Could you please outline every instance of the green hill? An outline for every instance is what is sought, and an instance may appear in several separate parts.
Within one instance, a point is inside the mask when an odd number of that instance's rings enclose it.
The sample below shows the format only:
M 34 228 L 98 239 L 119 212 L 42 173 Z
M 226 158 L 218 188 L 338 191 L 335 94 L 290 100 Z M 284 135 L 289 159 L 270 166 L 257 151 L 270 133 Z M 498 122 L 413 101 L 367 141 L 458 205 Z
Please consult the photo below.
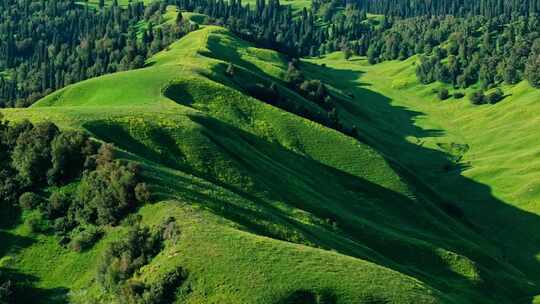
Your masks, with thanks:
M 358 126 L 378 149 L 394 157 L 441 193 L 464 209 L 469 219 L 480 227 L 484 234 L 505 244 L 504 255 L 534 279 L 538 280 L 538 247 L 534 238 L 530 238 L 530 231 L 538 230 L 539 196 L 537 182 L 540 178 L 539 163 L 536 148 L 540 142 L 536 135 L 538 127 L 539 93 L 524 81 L 514 86 L 503 87 L 505 99 L 496 105 L 472 106 L 467 98 L 440 101 L 433 91 L 445 86 L 441 84 L 421 85 L 416 81 L 414 63 L 417 57 L 401 62 L 391 62 L 370 66 L 361 58 L 346 61 L 337 53 L 324 59 L 310 62 L 328 65 L 324 70 L 327 81 L 344 90 L 353 90 L 361 102 L 355 103 L 358 111 L 370 113 L 371 120 L 363 120 Z M 320 71 L 320 67 L 312 66 L 314 74 Z M 332 79 L 346 79 L 346 82 L 336 82 Z M 474 89 L 470 89 L 462 92 L 469 93 Z M 449 159 L 453 165 L 448 166 Z
M 288 60 L 277 52 L 256 48 L 219 27 L 208 26 L 189 34 L 149 60 L 145 68 L 91 79 L 59 90 L 27 109 L 1 110 L 11 120 L 51 120 L 62 127 L 86 130 L 97 139 L 114 143 L 124 158 L 140 163 L 158 201 L 139 210 L 145 225 L 156 226 L 169 216 L 177 217 L 182 233 L 179 242 L 172 242 L 136 275 L 144 282 L 151 282 L 179 265 L 190 273 L 181 290 L 184 303 L 503 303 L 529 302 L 538 289 L 536 241 L 523 232 L 538 227 L 534 207 L 535 192 L 520 181 L 536 178 L 535 166 L 518 166 L 525 161 L 533 165 L 535 152 L 523 148 L 524 141 L 514 141 L 505 129 L 519 130 L 533 142 L 534 119 L 515 121 L 516 112 L 509 113 L 507 107 L 516 107 L 536 93 L 522 85 L 510 89 L 513 95 L 499 105 L 473 108 L 462 101 L 435 102 L 430 87 L 418 90 L 410 60 L 401 63 L 391 62 L 369 68 L 361 58 L 346 62 L 339 54 L 301 63 L 309 75 L 331 84 L 342 99 L 337 107 L 345 120 L 357 124 L 363 142 L 255 99 L 246 94 L 243 84 L 267 84 L 274 81 L 289 99 L 305 107 L 318 107 L 283 85 Z M 109 242 L 123 237 L 124 226 L 109 228 L 103 240 L 86 253 L 75 253 L 61 247 L 55 237 L 31 234 L 25 225 L 0 230 L 0 241 L 8 245 L 0 265 L 32 277 L 45 302 L 61 302 L 66 295 L 74 303 L 110 302 L 94 280 L 97 260 Z M 236 65 L 234 77 L 226 76 L 228 62 Z M 512 171 L 493 164 L 512 161 Z M 500 147 L 503 136 L 508 136 L 508 146 Z M 464 217 L 456 211 L 455 204 L 465 211 Z M 494 187 L 493 194 L 486 184 Z

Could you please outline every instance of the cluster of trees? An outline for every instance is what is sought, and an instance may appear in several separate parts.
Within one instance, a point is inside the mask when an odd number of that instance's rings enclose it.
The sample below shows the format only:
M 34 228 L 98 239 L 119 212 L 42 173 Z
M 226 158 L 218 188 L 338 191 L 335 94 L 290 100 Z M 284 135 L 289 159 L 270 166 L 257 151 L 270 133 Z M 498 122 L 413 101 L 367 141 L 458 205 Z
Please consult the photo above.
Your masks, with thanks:
M 306 79 L 299 67 L 300 63 L 296 58 L 289 63 L 284 85 L 314 104 L 312 107 L 304 106 L 292 99 L 287 92 L 283 92 L 275 82 L 256 82 L 252 84 L 247 84 L 244 82 L 235 80 L 235 66 L 230 62 L 224 73 L 247 92 L 251 96 L 265 102 L 285 110 L 339 131 L 352 137 L 357 138 L 358 134 L 356 126 L 349 128 L 340 120 L 336 106 L 335 97 L 329 92 L 326 85 L 321 80 Z
M 464 88 L 479 83 L 485 89 L 496 87 L 502 83 L 513 84 L 526 79 L 533 87 L 540 88 L 540 32 L 539 1 L 506 1 L 494 0 L 472 1 L 430 1 L 390 0 L 376 1 L 372 0 L 359 2 L 354 9 L 385 15 L 382 24 L 369 27 L 357 41 L 353 36 L 343 48 L 346 52 L 366 56 L 371 64 L 387 60 L 403 60 L 415 54 L 422 54 L 417 70 L 418 79 L 425 84 L 437 81 Z M 347 5 L 345 1 L 335 5 L 343 7 Z
M 256 43 L 263 47 L 274 49 L 293 56 L 315 56 L 342 49 L 347 46 L 347 42 L 360 39 L 373 26 L 367 20 L 367 14 L 358 10 L 354 4 L 349 4 L 346 15 L 338 13 L 337 7 L 329 8 L 321 2 L 314 1 L 311 9 L 304 8 L 298 15 L 293 13 L 292 8 L 288 5 L 281 5 L 279 0 L 259 0 L 253 5 L 242 5 L 240 1 L 233 0 L 228 2 L 221 0 L 165 0 L 170 4 L 176 5 L 183 10 L 199 12 L 209 16 L 209 23 L 225 26 L 242 38 Z M 322 24 L 323 16 L 326 21 Z
M 49 122 L 35 124 L 25 121 L 15 124 L 10 124 L 0 119 L 0 205 L 4 208 L 12 208 L 19 207 L 27 213 L 26 222 L 34 232 L 53 232 L 61 237 L 61 242 L 69 245 L 75 250 L 84 250 L 99 238 L 101 229 L 104 225 L 115 225 L 139 204 L 150 200 L 150 192 L 147 185 L 141 181 L 138 167 L 130 163 L 126 164 L 114 158 L 114 150 L 111 144 L 99 144 L 92 140 L 84 133 L 76 131 L 60 131 L 57 126 Z
M 463 87 L 479 82 L 487 89 L 501 82 L 514 83 L 526 78 L 534 87 L 540 87 L 540 51 L 538 7 L 538 0 L 518 1 L 485 0 L 479 1 L 437 1 L 385 0 L 381 1 L 313 0 L 312 6 L 295 15 L 289 5 L 281 5 L 278 0 L 259 0 L 253 5 L 243 5 L 238 0 L 170 0 L 156 1 L 146 7 L 140 2 L 129 3 L 128 7 L 121 7 L 116 3 L 98 9 L 70 0 L 35 1 L 31 0 L 15 0 L 0 2 L 0 106 L 22 106 L 30 104 L 45 94 L 69 84 L 102 74 L 142 67 L 148 56 L 162 49 L 173 40 L 194 29 L 194 25 L 179 18 L 172 25 L 160 26 L 162 15 L 168 5 L 175 5 L 182 10 L 202 13 L 209 16 L 208 22 L 225 26 L 244 39 L 253 41 L 264 47 L 273 48 L 292 56 L 316 56 L 339 50 L 350 56 L 354 54 L 367 56 L 371 64 L 386 60 L 405 59 L 415 54 L 425 54 L 418 70 L 419 79 L 425 84 L 437 80 Z M 366 12 L 384 14 L 385 18 L 368 18 Z
M 286 80 L 290 88 L 294 90 L 308 100 L 316 104 L 326 112 L 324 116 L 326 116 L 324 120 L 320 122 L 329 127 L 335 129 L 351 136 L 356 137 L 357 135 L 356 126 L 349 130 L 344 125 L 340 120 L 334 98 L 329 92 L 325 84 L 321 80 L 306 79 L 298 67 L 298 61 L 294 60 L 289 63 L 288 70 L 286 76 Z
M 506 24 L 481 17 L 472 17 L 464 19 L 458 19 L 451 17 L 438 18 L 434 17 L 430 18 L 423 17 L 408 21 L 405 23 L 419 22 L 437 24 L 437 28 L 455 29 L 451 31 L 432 32 L 439 38 L 426 45 L 426 39 L 419 38 L 413 45 L 423 54 L 416 71 L 419 81 L 426 84 L 436 81 L 451 84 L 455 87 L 466 88 L 473 84 L 480 83 L 483 89 L 495 87 L 501 83 L 514 84 L 525 79 L 534 87 L 540 88 L 540 38 L 538 34 L 540 29 L 540 19 L 536 21 L 536 17 L 519 17 L 510 24 Z
M 147 57 L 159 51 L 176 39 L 193 29 L 193 25 L 180 19 L 172 25 L 152 26 L 162 23 L 161 19 L 166 7 L 165 3 L 157 2 L 146 7 L 140 2 L 131 3 L 126 7 L 120 7 L 115 0 L 112 6 L 99 9 L 70 0 L 37 1 L 33 0 L 0 1 L 0 107 L 26 106 L 52 91 L 85 79 L 109 73 L 143 67 Z
M 412 17 L 422 15 L 449 15 L 460 16 L 481 15 L 489 17 L 494 17 L 503 15 L 508 16 L 515 14 L 526 16 L 540 13 L 540 0 L 479 0 L 475 1 L 461 0 L 437 0 L 427 1 L 405 0 L 366 0 L 360 2 L 361 7 L 370 12 L 387 15 L 405 17 Z
M 290 6 L 283 6 L 276 0 L 271 0 L 267 3 L 263 0 L 257 1 L 254 8 L 236 1 L 168 0 L 184 9 L 197 11 L 209 15 L 214 23 L 226 26 L 245 39 L 254 41 L 265 47 L 273 48 L 292 56 L 315 56 L 342 49 L 348 57 L 354 54 L 366 56 L 371 64 L 387 60 L 404 60 L 415 54 L 424 54 L 416 72 L 422 84 L 440 81 L 464 88 L 480 82 L 484 89 L 494 87 L 503 82 L 514 84 L 526 78 L 535 87 L 540 87 L 540 20 L 533 9 L 523 10 L 523 5 L 514 3 L 509 5 L 500 1 L 471 1 L 470 13 L 496 4 L 498 9 L 491 10 L 502 14 L 486 13 L 470 14 L 461 18 L 454 1 L 440 1 L 411 3 L 407 0 L 382 1 L 377 4 L 366 1 L 357 3 L 344 0 L 314 0 L 311 9 L 305 9 L 297 16 L 293 16 Z M 378 20 L 367 18 L 366 11 L 384 13 L 385 17 Z M 395 8 L 406 7 L 415 13 L 402 13 L 400 9 L 385 9 L 383 3 Z
M 485 95 L 483 91 L 475 91 L 470 94 L 469 98 L 470 102 L 474 105 L 489 104 L 493 104 L 497 103 L 503 99 L 504 98 L 504 94 L 501 89 L 497 88 L 492 92 L 486 95 Z
M 61 134 L 58 128 L 52 123 L 42 123 L 34 125 L 28 121 L 25 121 L 12 125 L 0 118 L 0 202 L 5 206 L 15 205 L 22 193 L 34 189 L 39 189 L 49 185 L 61 184 L 67 181 L 75 169 L 68 165 L 74 165 L 81 171 L 83 164 L 77 163 L 69 164 L 64 157 L 73 158 L 82 163 L 97 147 L 83 135 L 72 133 Z M 63 145 L 70 145 L 67 149 L 78 150 L 78 155 L 62 155 L 62 150 L 67 148 Z M 66 141 L 62 140 L 68 136 L 73 136 L 72 140 Z
M 164 274 L 157 280 L 150 284 L 146 284 L 133 278 L 134 273 L 146 265 L 162 250 L 164 242 L 168 240 L 176 241 L 180 232 L 173 217 L 167 219 L 154 230 L 141 226 L 135 218 L 125 237 L 110 244 L 101 259 L 97 274 L 97 282 L 110 294 L 128 303 L 160 304 L 171 303 L 175 301 L 175 290 L 187 279 L 187 272 L 181 268 L 177 268 Z

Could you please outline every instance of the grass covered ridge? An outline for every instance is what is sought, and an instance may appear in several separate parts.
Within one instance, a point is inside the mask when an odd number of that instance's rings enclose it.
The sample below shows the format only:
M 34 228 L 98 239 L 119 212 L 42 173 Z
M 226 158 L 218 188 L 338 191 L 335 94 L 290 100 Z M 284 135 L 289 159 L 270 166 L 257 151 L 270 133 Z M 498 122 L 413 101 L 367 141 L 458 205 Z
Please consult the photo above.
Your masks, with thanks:
M 374 91 L 368 91 L 355 82 L 367 67 L 362 62 L 346 63 L 337 55 L 322 60 L 329 65 L 325 68 L 305 62 L 303 67 L 315 78 L 320 78 L 333 85 L 335 93 L 343 97 L 338 107 L 345 117 L 359 126 L 367 144 L 262 102 L 247 95 L 238 84 L 275 82 L 292 101 L 310 106 L 309 102 L 283 85 L 288 60 L 278 53 L 257 48 L 236 38 L 223 28 L 208 26 L 188 35 L 151 59 L 145 68 L 91 79 L 55 92 L 28 109 L 2 110 L 9 119 L 52 120 L 61 127 L 87 130 L 98 139 L 115 143 L 125 158 L 139 162 L 158 202 L 139 209 L 143 225 L 156 226 L 166 217 L 174 216 L 180 226 L 181 236 L 178 242 L 168 242 L 160 253 L 136 275 L 140 281 L 151 282 L 175 267 L 182 266 L 189 274 L 177 297 L 187 303 L 302 303 L 300 299 L 323 298 L 332 303 L 477 303 L 479 298 L 488 303 L 510 303 L 512 299 L 525 298 L 534 293 L 523 268 L 516 267 L 492 240 L 478 231 L 467 215 L 465 219 L 445 209 L 452 197 L 436 194 L 423 179 L 411 174 L 412 156 L 424 157 L 426 152 L 410 148 L 413 143 L 395 146 L 388 135 L 397 122 L 403 132 L 422 132 L 411 121 L 408 112 L 388 118 L 382 114 L 393 110 L 378 93 L 376 69 L 372 73 Z M 51 303 L 66 296 L 76 303 L 92 298 L 102 302 L 110 300 L 93 280 L 99 258 L 108 243 L 122 238 L 127 227 L 111 227 L 102 241 L 91 250 L 81 254 L 70 252 L 58 245 L 54 237 L 30 234 L 22 224 L 0 230 L 1 242 L 10 244 L 0 265 L 35 277 L 36 287 L 55 295 L 46 298 Z M 236 72 L 232 79 L 225 74 L 228 62 L 235 64 Z M 350 63 L 356 70 L 346 73 L 339 70 Z M 395 69 L 386 63 L 389 72 Z M 352 91 L 354 98 L 346 97 Z

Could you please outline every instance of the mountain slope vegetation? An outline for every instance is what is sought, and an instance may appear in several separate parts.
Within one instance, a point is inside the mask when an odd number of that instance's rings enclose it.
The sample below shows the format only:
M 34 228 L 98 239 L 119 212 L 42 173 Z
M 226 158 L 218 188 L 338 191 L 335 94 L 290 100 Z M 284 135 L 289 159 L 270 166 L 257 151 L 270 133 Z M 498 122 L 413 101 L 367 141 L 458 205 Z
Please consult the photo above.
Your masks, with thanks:
M 367 66 L 363 60 L 344 62 L 341 55 L 337 54 L 315 62 L 326 64 L 335 74 L 327 73 L 329 81 L 337 75 L 348 74 L 350 82 L 369 86 L 371 93 L 361 89 L 356 93 L 361 96 L 369 96 L 378 102 L 362 105 L 362 111 L 370 111 L 373 117 L 383 117 L 380 113 L 399 112 L 403 116 L 391 115 L 394 119 L 388 122 L 383 121 L 359 123 L 365 134 L 374 134 L 376 138 L 370 139 L 376 145 L 382 142 L 375 132 L 384 129 L 386 140 L 378 148 L 397 158 L 447 197 L 463 208 L 469 219 L 484 229 L 486 234 L 505 243 L 509 248 L 505 249 L 505 256 L 521 265 L 532 277 L 536 277 L 536 257 L 538 253 L 534 240 L 527 240 L 528 231 L 535 231 L 538 223 L 535 219 L 538 212 L 537 200 L 538 160 L 535 149 L 539 142 L 535 135 L 537 122 L 536 113 L 538 92 L 525 82 L 512 86 L 504 86 L 505 100 L 495 106 L 473 106 L 465 99 L 450 99 L 442 102 L 432 93 L 447 86 L 440 83 L 424 86 L 415 79 L 414 63 L 419 58 L 412 58 L 408 61 L 384 63 L 376 66 Z M 413 126 L 408 130 L 396 127 L 406 123 Z M 334 83 L 345 88 L 351 88 L 347 85 Z M 418 146 L 426 152 L 420 154 Z
M 504 303 L 529 302 L 538 293 L 534 241 L 521 232 L 536 228 L 536 215 L 521 210 L 535 195 L 526 190 L 518 193 L 497 185 L 488 168 L 490 157 L 506 158 L 497 145 L 483 145 L 489 138 L 470 138 L 465 132 L 477 119 L 489 124 L 497 114 L 503 119 L 506 101 L 485 109 L 469 106 L 460 101 L 434 102 L 430 86 L 419 91 L 411 61 L 387 62 L 371 68 L 363 58 L 346 61 L 340 53 L 298 63 L 306 78 L 323 80 L 336 100 L 339 117 L 345 124 L 357 126 L 359 140 L 334 128 L 309 120 L 254 96 L 249 86 L 268 87 L 273 83 L 282 98 L 316 114 L 325 111 L 286 83 L 290 60 L 283 54 L 253 46 L 220 27 L 204 26 L 149 59 L 145 68 L 102 76 L 71 85 L 44 98 L 28 109 L 8 109 L 2 111 L 11 122 L 51 120 L 63 129 L 82 130 L 101 141 L 113 143 L 122 158 L 139 164 L 156 202 L 139 208 L 137 224 L 157 229 L 171 217 L 178 226 L 179 237 L 166 240 L 161 250 L 127 279 L 130 284 L 159 285 L 171 272 L 181 268 L 185 272 L 174 286 L 176 302 L 189 303 Z M 108 227 L 98 244 L 79 254 L 59 245 L 57 236 L 32 233 L 24 223 L 2 228 L 0 236 L 5 250 L 0 267 L 30 277 L 43 302 L 119 302 L 118 293 L 103 287 L 98 278 L 99 263 L 110 246 L 127 238 L 134 220 L 130 218 L 120 225 Z M 517 101 L 537 93 L 525 84 L 511 88 Z M 500 222 L 510 213 L 514 230 L 504 232 Z M 495 196 L 479 182 L 496 185 Z M 487 207 L 496 210 L 493 217 L 484 217 Z M 421 110 L 441 119 L 421 118 Z M 525 135 L 532 131 L 532 125 L 521 125 Z M 505 180 L 516 172 L 501 172 Z M 525 248 L 519 253 L 514 251 L 521 242 Z M 449 107 L 455 111 L 454 117 L 447 114 Z M 517 204 L 507 205 L 501 201 L 511 200 Z M 511 166 L 517 170 L 525 170 L 524 166 Z M 458 185 L 465 191 L 454 191 Z

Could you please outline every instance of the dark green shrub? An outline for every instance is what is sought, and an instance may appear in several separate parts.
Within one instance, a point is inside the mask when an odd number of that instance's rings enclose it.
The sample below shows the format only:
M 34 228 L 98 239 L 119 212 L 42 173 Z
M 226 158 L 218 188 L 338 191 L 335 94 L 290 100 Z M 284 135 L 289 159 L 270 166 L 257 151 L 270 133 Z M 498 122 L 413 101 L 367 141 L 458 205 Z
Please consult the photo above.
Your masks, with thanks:
M 91 155 L 96 153 L 95 148 L 86 134 L 74 131 L 68 131 L 60 134 L 51 142 L 51 154 L 52 168 L 47 173 L 47 177 L 49 185 L 63 184 L 72 179 L 77 177 L 81 174 L 86 158 Z
M 56 233 L 60 235 L 63 235 L 72 229 L 74 225 L 74 223 L 70 221 L 67 217 L 60 217 L 53 220 L 53 227 Z
M 50 224 L 48 220 L 44 217 L 42 213 L 36 210 L 35 210 L 27 216 L 25 222 L 27 226 L 32 233 L 42 233 L 47 232 L 50 228 Z
M 178 287 L 180 287 L 187 278 L 188 274 L 182 268 L 178 268 L 171 271 L 162 276 L 157 282 L 148 286 L 143 294 L 142 298 L 144 303 L 157 304 L 161 304 L 174 303 L 176 296 L 176 291 Z
M 475 105 L 480 105 L 485 103 L 485 97 L 483 92 L 481 91 L 475 91 L 469 95 L 469 99 L 472 104 Z
M 337 299 L 334 293 L 330 290 L 317 291 L 305 290 L 298 290 L 293 292 L 289 295 L 277 303 L 280 304 L 301 304 L 305 303 L 316 304 L 333 304 L 337 303 Z
M 443 101 L 443 100 L 447 100 L 450 97 L 449 92 L 446 88 L 445 88 L 438 90 L 438 98 Z
M 138 183 L 134 189 L 135 193 L 135 197 L 138 202 L 145 203 L 150 201 L 151 197 L 151 193 L 149 188 L 147 184 L 145 183 Z
M 49 217 L 53 218 L 61 216 L 66 215 L 72 200 L 71 196 L 69 194 L 59 191 L 57 191 L 52 193 L 49 199 L 49 203 L 47 206 L 47 212 Z
M 72 232 L 72 237 L 69 246 L 73 251 L 80 252 L 86 250 L 89 248 L 101 237 L 102 233 L 101 229 L 95 226 L 90 225 L 88 226 L 80 227 L 75 231 Z
M 456 99 L 460 99 L 464 97 L 465 95 L 464 93 L 457 91 L 453 93 L 453 98 Z
M 159 233 L 152 233 L 148 228 L 137 226 L 131 228 L 123 239 L 110 244 L 108 248 L 105 252 L 98 267 L 97 280 L 102 287 L 111 292 L 117 292 L 133 274 L 137 270 L 148 263 L 162 248 L 162 241 Z
M 134 209 L 137 203 L 134 190 L 137 184 L 137 177 L 131 170 L 117 161 L 106 162 L 107 156 L 100 160 L 98 159 L 98 166 L 96 170 L 92 171 L 87 171 L 83 176 L 81 181 L 74 194 L 74 201 L 69 210 L 70 214 L 80 223 L 85 223 L 97 225 L 115 225 L 125 216 Z
M 19 198 L 19 206 L 23 209 L 27 210 L 31 210 L 37 208 L 41 206 L 43 202 L 43 199 L 36 194 L 31 192 L 24 192 Z
M 268 88 L 261 84 L 249 85 L 245 87 L 248 94 L 255 98 L 270 104 L 276 104 L 282 99 L 274 82 Z
M 177 268 L 164 274 L 163 276 L 156 281 L 148 285 L 138 281 L 132 280 L 128 280 L 120 287 L 116 293 L 118 297 L 122 299 L 127 303 L 161 304 L 175 303 L 177 291 L 183 284 L 186 280 L 188 276 L 187 272 L 181 268 Z
M 50 143 L 59 132 L 58 127 L 50 122 L 37 124 L 29 130 L 24 132 L 17 138 L 15 147 L 12 153 L 12 166 L 16 169 L 20 183 L 25 187 L 40 185 L 46 180 L 46 173 L 51 165 Z
M 504 94 L 501 89 L 497 88 L 494 92 L 491 93 L 486 96 L 486 103 L 493 104 L 495 104 L 499 102 L 504 98 Z

